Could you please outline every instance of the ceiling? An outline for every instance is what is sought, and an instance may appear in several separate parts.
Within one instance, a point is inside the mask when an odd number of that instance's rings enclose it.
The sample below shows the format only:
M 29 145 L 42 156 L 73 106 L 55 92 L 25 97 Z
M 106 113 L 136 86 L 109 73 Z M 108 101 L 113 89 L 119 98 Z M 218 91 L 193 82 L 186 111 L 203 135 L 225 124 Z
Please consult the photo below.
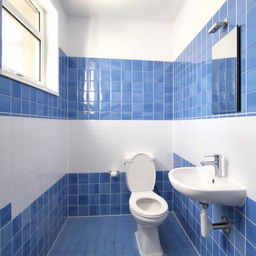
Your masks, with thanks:
M 105 17 L 131 19 L 135 19 L 152 21 L 167 22 L 174 22 L 180 11 L 185 1 L 186 0 L 59 0 L 68 16 Z

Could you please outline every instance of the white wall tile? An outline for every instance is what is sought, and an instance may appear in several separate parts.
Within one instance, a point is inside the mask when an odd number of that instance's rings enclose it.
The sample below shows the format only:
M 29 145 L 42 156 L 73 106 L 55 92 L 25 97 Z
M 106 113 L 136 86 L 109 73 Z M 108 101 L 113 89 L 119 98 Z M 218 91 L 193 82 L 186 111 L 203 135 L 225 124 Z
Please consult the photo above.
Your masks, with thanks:
M 155 157 L 156 168 L 159 170 L 167 170 L 171 168 L 172 140 L 172 121 L 166 121 L 96 121 L 70 120 L 69 122 L 69 142 L 69 172 L 104 172 L 113 169 L 118 169 L 124 171 L 124 167 L 123 163 L 126 158 L 130 158 L 137 153 L 142 152 L 146 153 Z
M 73 172 L 103 172 L 112 169 L 119 169 L 124 171 L 124 160 L 140 152 L 144 152 L 155 157 L 156 169 L 161 170 L 167 170 L 172 167 L 171 156 L 173 151 L 195 164 L 198 166 L 204 155 L 215 153 L 223 153 L 227 162 L 227 175 L 245 186 L 249 196 L 256 201 L 256 149 L 256 117 L 248 117 L 198 120 L 176 121 L 87 121 L 80 120 L 72 121 L 8 117 L 0 117 L 0 156 L 0 208 L 11 202 L 13 207 L 13 216 L 17 215 L 61 177 L 66 171 Z
M 18 214 L 43 193 L 60 178 L 67 172 L 67 124 L 65 120 L 59 120 L 32 118 L 10 117 L 0 117 L 0 204 L 0 208 L 4 207 L 7 203 L 12 203 L 12 212 L 14 217 Z
M 238 118 L 206 119 L 198 120 L 174 121 L 174 152 L 178 154 L 194 164 L 199 165 L 204 156 L 214 153 L 221 153 L 225 158 L 226 166 L 225 171 L 230 178 L 245 186 L 247 190 L 247 195 L 252 199 L 256 200 L 256 137 L 256 117 L 240 117 Z

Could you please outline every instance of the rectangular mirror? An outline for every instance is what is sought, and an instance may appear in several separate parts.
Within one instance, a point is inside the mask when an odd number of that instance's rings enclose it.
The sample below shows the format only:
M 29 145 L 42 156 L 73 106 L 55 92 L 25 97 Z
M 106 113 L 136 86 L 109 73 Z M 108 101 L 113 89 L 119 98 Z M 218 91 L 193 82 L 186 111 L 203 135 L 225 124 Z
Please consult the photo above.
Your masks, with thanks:
M 227 34 L 214 45 L 212 47 L 212 110 L 213 114 L 221 114 L 232 113 L 240 111 L 240 73 L 239 32 L 239 27 L 237 26 Z

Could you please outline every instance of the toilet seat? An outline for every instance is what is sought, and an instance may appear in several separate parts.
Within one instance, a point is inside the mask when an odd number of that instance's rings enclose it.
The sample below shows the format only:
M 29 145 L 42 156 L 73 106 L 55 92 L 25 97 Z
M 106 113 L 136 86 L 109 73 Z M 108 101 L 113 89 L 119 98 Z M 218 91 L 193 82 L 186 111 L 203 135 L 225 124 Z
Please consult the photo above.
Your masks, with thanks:
M 156 194 L 152 191 L 143 191 L 139 192 L 132 192 L 131 196 L 129 200 L 129 203 L 131 211 L 138 215 L 142 217 L 151 219 L 158 218 L 159 218 L 165 215 L 168 211 L 168 206 L 166 202 L 163 198 Z

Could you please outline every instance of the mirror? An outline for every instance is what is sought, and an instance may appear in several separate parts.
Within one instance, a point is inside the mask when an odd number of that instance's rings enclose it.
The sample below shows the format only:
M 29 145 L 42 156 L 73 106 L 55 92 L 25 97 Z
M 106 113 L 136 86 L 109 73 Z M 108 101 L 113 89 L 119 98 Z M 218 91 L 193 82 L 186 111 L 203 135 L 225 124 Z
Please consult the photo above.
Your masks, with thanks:
M 239 41 L 239 27 L 237 26 L 233 29 L 214 45 L 212 47 L 212 110 L 213 114 L 221 114 L 232 113 L 240 111 L 240 74 Z

